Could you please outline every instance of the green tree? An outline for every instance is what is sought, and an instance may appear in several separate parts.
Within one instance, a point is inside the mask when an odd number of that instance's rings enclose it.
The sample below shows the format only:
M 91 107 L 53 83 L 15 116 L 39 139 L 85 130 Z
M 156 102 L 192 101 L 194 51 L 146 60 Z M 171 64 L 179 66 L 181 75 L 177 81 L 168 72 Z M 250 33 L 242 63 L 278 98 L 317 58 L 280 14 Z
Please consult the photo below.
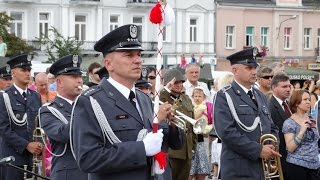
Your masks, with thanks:
M 60 58 L 67 55 L 72 54 L 80 54 L 81 52 L 81 46 L 83 45 L 83 41 L 76 40 L 74 37 L 69 37 L 65 38 L 61 33 L 60 34 L 56 28 L 52 27 L 53 28 L 49 29 L 49 34 L 53 34 L 52 35 L 53 38 L 42 35 L 38 38 L 37 38 L 40 42 L 40 43 L 45 49 L 44 51 L 49 55 L 47 63 L 53 63 Z
M 11 56 L 15 56 L 24 53 L 30 53 L 32 50 L 32 46 L 29 45 L 23 40 L 13 34 L 9 33 L 8 30 L 10 23 L 11 18 L 4 12 L 0 12 L 0 34 L 3 38 L 4 41 L 7 45 L 8 49 L 6 56 L 11 57 Z

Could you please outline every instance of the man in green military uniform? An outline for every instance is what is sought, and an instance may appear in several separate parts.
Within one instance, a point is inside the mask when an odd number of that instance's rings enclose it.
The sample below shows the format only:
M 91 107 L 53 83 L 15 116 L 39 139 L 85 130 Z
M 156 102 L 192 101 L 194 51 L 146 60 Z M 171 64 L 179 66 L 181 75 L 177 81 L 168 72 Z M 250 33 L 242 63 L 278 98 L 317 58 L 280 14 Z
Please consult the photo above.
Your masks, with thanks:
M 173 105 L 174 109 L 194 119 L 194 114 L 192 102 L 190 98 L 186 95 L 182 93 L 183 87 L 184 78 L 182 74 L 179 70 L 175 69 L 167 70 L 164 76 L 164 83 L 165 87 L 161 90 L 160 95 L 160 101 L 164 102 L 168 102 Z M 193 131 L 193 127 L 190 123 L 186 123 L 186 127 L 184 143 L 184 147 L 180 150 L 175 150 L 169 149 L 169 158 L 170 164 L 172 171 L 172 180 L 184 180 L 188 179 L 191 166 L 191 162 L 193 154 L 196 148 L 197 136 Z

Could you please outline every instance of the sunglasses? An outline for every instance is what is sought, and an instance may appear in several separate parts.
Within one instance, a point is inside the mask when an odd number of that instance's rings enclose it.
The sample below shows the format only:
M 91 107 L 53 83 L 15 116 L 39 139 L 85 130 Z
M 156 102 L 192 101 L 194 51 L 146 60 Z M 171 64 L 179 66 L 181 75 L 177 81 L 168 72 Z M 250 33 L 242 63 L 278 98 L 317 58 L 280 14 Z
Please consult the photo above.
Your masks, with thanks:
M 273 74 L 272 76 L 263 76 L 260 78 L 267 79 L 272 79 L 273 78 Z
M 148 76 L 148 78 L 152 80 L 156 78 L 156 76 Z

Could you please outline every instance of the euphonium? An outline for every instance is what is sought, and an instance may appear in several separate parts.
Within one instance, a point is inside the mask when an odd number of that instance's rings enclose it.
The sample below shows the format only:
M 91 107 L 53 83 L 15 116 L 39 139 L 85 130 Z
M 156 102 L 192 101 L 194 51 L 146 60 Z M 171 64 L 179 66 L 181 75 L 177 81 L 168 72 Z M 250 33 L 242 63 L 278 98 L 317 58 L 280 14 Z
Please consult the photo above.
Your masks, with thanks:
M 32 172 L 40 175 L 46 177 L 46 172 L 45 161 L 46 159 L 45 154 L 45 150 L 43 141 L 46 139 L 44 131 L 39 125 L 39 120 L 38 116 L 36 116 L 35 121 L 35 128 L 33 132 L 33 142 L 38 142 L 40 147 L 41 145 L 42 147 L 42 153 L 39 155 L 33 154 L 32 165 Z M 30 179 L 31 178 L 27 179 L 25 175 L 25 180 L 34 180 L 38 179 L 38 178 L 34 176 Z M 26 170 L 26 165 L 25 168 Z
M 265 179 L 268 180 L 274 178 L 279 178 L 279 180 L 284 180 L 283 175 L 282 167 L 281 165 L 280 156 L 279 158 L 278 156 L 271 159 L 262 159 L 262 164 L 264 172 Z M 276 150 L 277 152 L 278 150 L 277 142 L 278 143 L 276 136 L 275 136 L 271 134 L 265 134 L 261 136 L 260 140 L 260 144 L 262 145 L 271 144 L 275 144 Z

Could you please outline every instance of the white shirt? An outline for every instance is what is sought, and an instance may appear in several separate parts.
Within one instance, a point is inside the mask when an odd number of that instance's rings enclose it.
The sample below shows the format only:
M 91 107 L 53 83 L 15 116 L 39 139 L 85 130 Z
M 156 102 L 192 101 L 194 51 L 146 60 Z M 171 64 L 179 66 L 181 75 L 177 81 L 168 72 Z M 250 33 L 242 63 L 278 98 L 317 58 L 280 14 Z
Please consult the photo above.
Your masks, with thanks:
M 57 93 L 57 97 L 59 97 L 63 99 L 69 103 L 71 105 L 72 105 L 74 101 L 73 101 L 62 96 L 58 94 Z
M 249 90 L 251 90 L 253 95 L 253 98 L 256 99 L 254 95 L 254 93 L 252 89 L 252 85 L 250 88 L 250 89 L 248 89 L 239 83 L 235 80 L 234 80 L 245 92 L 247 94 Z
M 132 89 L 129 89 L 125 86 L 119 83 L 110 77 L 106 80 L 108 80 L 110 84 L 114 86 L 124 97 L 129 100 L 130 91 L 133 91 L 135 95 L 135 98 L 136 96 L 135 88 L 134 85 Z M 140 112 L 142 112 L 140 108 L 139 104 L 136 98 L 133 100 L 134 102 L 135 100 L 136 106 L 140 115 L 140 117 L 142 117 L 142 113 Z
M 285 101 L 283 101 L 274 95 L 273 94 L 274 97 L 280 105 L 285 112 L 284 106 L 281 104 Z
M 19 87 L 16 85 L 14 84 L 16 83 L 13 84 L 14 86 L 18 91 L 21 95 L 22 96 L 24 95 L 22 95 L 24 91 L 27 95 L 27 89 L 24 90 Z

